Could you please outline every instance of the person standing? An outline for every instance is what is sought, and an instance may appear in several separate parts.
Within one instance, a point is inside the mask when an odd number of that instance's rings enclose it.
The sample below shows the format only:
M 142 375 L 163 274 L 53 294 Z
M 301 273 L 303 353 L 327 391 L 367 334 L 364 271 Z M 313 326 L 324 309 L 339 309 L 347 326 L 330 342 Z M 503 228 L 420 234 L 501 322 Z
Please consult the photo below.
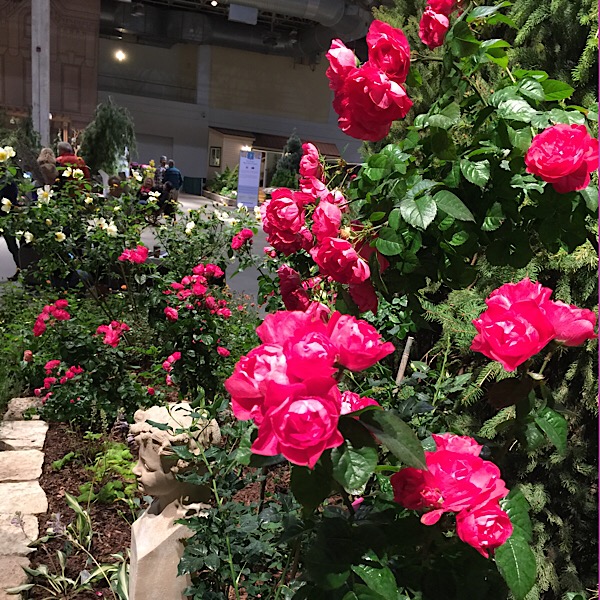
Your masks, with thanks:
M 174 162 L 172 159 L 168 161 L 168 167 L 165 171 L 163 177 L 163 184 L 169 182 L 172 184 L 173 188 L 171 192 L 171 199 L 177 203 L 179 191 L 182 186 L 183 182 L 183 177 L 179 169 L 174 166 Z
M 158 167 L 156 168 L 154 178 L 154 183 L 157 188 L 162 188 L 164 182 L 163 179 L 164 174 L 167 168 L 167 157 L 163 155 L 160 158 L 160 162 Z
M 80 169 L 83 171 L 85 179 L 90 179 L 90 172 L 83 158 L 80 157 L 75 154 L 71 145 L 67 142 L 59 142 L 57 146 L 58 156 L 56 160 L 57 165 L 64 167 L 70 166 L 73 169 Z

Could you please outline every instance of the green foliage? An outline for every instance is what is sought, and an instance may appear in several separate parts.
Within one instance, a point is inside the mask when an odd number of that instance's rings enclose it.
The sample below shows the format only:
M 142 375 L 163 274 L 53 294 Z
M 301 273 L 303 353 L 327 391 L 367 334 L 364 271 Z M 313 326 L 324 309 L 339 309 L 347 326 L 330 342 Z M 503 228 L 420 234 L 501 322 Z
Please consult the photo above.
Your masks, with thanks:
M 280 187 L 297 188 L 298 184 L 300 161 L 303 155 L 302 148 L 302 141 L 294 131 L 288 139 L 283 149 L 283 155 L 278 161 L 276 167 L 271 183 L 272 187 Z
M 92 120 L 83 131 L 81 145 L 81 154 L 92 173 L 103 170 L 110 174 L 116 172 L 119 159 L 125 156 L 128 151 L 133 156 L 136 150 L 135 131 L 132 116 L 126 108 L 117 106 L 110 97 L 107 102 L 98 105 Z
M 239 165 L 236 165 L 232 170 L 227 166 L 222 172 L 216 173 L 214 177 L 207 185 L 208 189 L 216 193 L 221 193 L 223 189 L 232 190 L 237 190 L 239 173 Z
M 13 147 L 16 153 L 16 161 L 22 171 L 32 173 L 35 179 L 40 179 L 40 174 L 37 162 L 37 158 L 41 149 L 39 134 L 34 130 L 31 115 L 19 118 L 14 117 L 10 119 L 4 111 L 0 110 L 0 146 L 9 146 Z

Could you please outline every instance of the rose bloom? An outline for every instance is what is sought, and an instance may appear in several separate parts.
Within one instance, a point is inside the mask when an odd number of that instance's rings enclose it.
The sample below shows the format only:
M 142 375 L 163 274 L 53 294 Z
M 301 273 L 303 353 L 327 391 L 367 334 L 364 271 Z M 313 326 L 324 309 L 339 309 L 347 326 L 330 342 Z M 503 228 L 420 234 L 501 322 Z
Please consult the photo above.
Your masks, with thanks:
M 217 352 L 220 356 L 224 357 L 228 357 L 230 355 L 230 351 L 227 348 L 219 346 L 217 348 Z
M 332 40 L 330 48 L 326 55 L 329 62 L 329 66 L 326 72 L 329 82 L 329 87 L 335 91 L 339 90 L 343 86 L 345 79 L 349 72 L 356 68 L 357 64 L 357 58 L 354 52 L 346 47 L 344 43 L 339 39 Z
M 310 301 L 308 294 L 303 288 L 300 276 L 298 272 L 286 265 L 283 265 L 276 270 L 279 278 L 279 289 L 285 306 L 288 311 L 304 311 L 308 308 Z
M 558 124 L 550 127 L 534 137 L 525 157 L 525 162 L 528 172 L 538 176 L 543 180 L 551 184 L 558 193 L 568 193 L 586 188 L 590 181 L 590 173 L 598 169 L 598 140 L 590 136 L 584 125 L 570 124 Z
M 529 278 L 525 278 L 517 283 L 510 283 L 504 284 L 492 292 L 485 301 L 488 307 L 497 306 L 508 309 L 515 303 L 530 300 L 539 305 L 546 303 L 549 299 L 552 293 L 551 289 L 543 286 L 538 282 L 533 283 Z
M 165 315 L 169 321 L 173 322 L 178 320 L 178 310 L 172 307 L 167 307 L 163 310 Z
M 348 284 L 358 284 L 368 279 L 370 275 L 369 267 L 366 261 L 359 256 L 350 242 L 339 238 L 328 237 L 321 240 L 320 245 L 310 250 L 310 254 L 319 267 L 321 274 L 332 277 L 337 282 Z
M 328 324 L 328 333 L 332 341 L 340 350 L 339 363 L 350 370 L 359 371 L 369 368 L 386 356 L 392 353 L 395 348 L 391 342 L 383 342 L 380 335 L 374 327 L 365 321 L 357 319 L 349 315 L 343 315 L 336 311 L 332 316 Z
M 329 202 L 321 201 L 316 208 L 312 216 L 313 220 L 313 225 L 312 230 L 319 242 L 323 241 L 326 237 L 334 238 L 338 236 L 342 218 L 341 212 L 338 206 Z
M 452 12 L 457 8 L 457 4 L 456 0 L 428 0 L 427 4 L 428 8 L 437 13 L 439 13 L 449 17 Z
M 419 30 L 419 36 L 421 40 L 429 49 L 433 49 L 443 45 L 444 39 L 449 28 L 449 20 L 444 14 L 436 12 L 429 7 L 423 14 L 420 21 Z
M 279 188 L 273 192 L 271 199 L 264 203 L 261 207 L 261 211 L 264 231 L 268 234 L 278 232 L 284 232 L 294 234 L 299 232 L 304 225 L 305 219 L 304 208 L 294 198 L 294 192 L 286 188 Z
M 337 347 L 325 333 L 313 331 L 289 340 L 284 347 L 287 363 L 287 372 L 300 380 L 308 377 L 332 377 L 337 370 L 335 365 L 337 361 L 339 352 Z
M 342 393 L 341 402 L 341 415 L 346 415 L 363 409 L 369 406 L 380 406 L 378 402 L 372 398 L 368 397 L 362 397 L 355 393 L 350 391 L 346 391 Z
M 303 157 L 301 158 L 299 172 L 302 177 L 314 177 L 318 179 L 321 179 L 323 175 L 323 167 L 320 161 L 319 153 L 316 147 L 311 143 L 306 143 L 302 145 L 303 153 Z
M 25 350 L 23 354 L 23 361 L 28 363 L 33 361 L 33 352 L 30 350 Z
M 393 121 L 404 118 L 412 106 L 412 102 L 401 85 L 391 80 L 383 71 L 367 63 L 361 67 L 350 72 L 346 78 L 343 86 L 336 94 L 334 101 L 334 109 L 340 117 L 338 121 L 339 126 L 348 136 L 367 141 L 379 141 L 388 134 Z
M 313 468 L 324 451 L 341 445 L 344 440 L 337 428 L 341 406 L 340 393 L 332 378 L 308 379 L 302 383 L 283 385 L 270 382 L 266 396 L 264 411 L 264 419 L 259 426 L 259 433 L 251 448 L 255 454 L 270 456 L 282 454 L 292 463 Z
M 553 339 L 555 334 L 553 326 L 539 306 L 532 299 L 515 303 L 508 309 L 493 305 L 473 321 L 478 333 L 471 344 L 471 350 L 482 353 L 489 358 L 498 362 L 508 371 L 513 371 L 520 365 L 539 352 Z
M 552 325 L 555 332 L 555 341 L 566 346 L 578 346 L 584 343 L 588 339 L 598 337 L 594 330 L 597 318 L 593 311 L 586 309 L 581 309 L 575 306 L 558 301 L 548 301 L 540 307 Z
M 369 55 L 369 61 L 383 71 L 392 80 L 399 84 L 405 83 L 410 67 L 410 48 L 409 43 L 405 35 L 401 30 L 379 20 L 375 20 L 371 24 L 366 38 Z
M 282 346 L 288 342 L 288 340 L 300 337 L 312 332 L 327 333 L 327 326 L 324 321 L 323 317 L 327 317 L 319 308 L 319 303 L 311 303 L 306 312 L 296 311 L 278 311 L 274 313 L 267 314 L 261 324 L 256 329 L 257 335 L 264 344 L 277 344 Z
M 497 502 L 493 501 L 470 510 L 464 510 L 458 513 L 456 519 L 456 526 L 458 537 L 464 542 L 472 546 L 485 558 L 489 558 L 489 551 L 499 547 L 506 542 L 513 532 L 513 526 L 507 513 L 501 509 Z
M 375 314 L 378 309 L 378 299 L 374 288 L 370 280 L 367 280 L 359 284 L 350 284 L 348 291 L 352 299 L 358 308 L 360 313 L 370 311 Z

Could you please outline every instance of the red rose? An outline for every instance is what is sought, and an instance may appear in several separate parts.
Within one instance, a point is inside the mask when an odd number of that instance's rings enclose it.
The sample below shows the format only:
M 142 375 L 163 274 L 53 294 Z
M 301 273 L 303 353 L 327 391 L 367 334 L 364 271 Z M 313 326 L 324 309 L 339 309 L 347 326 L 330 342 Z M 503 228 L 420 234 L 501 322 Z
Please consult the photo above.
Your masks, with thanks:
M 405 117 L 412 106 L 412 102 L 401 85 L 390 79 L 383 71 L 366 62 L 362 67 L 355 69 L 348 74 L 342 87 L 336 94 L 334 101 L 334 109 L 340 117 L 338 121 L 339 127 L 348 135 L 357 139 L 369 141 L 379 141 L 388 134 L 392 122 Z
M 472 546 L 484 557 L 488 558 L 489 552 L 505 543 L 513 532 L 513 526 L 507 513 L 501 509 L 497 502 L 493 501 L 470 510 L 464 510 L 458 513 L 456 519 L 456 526 L 458 537 L 464 542 Z
M 433 49 L 442 45 L 446 34 L 449 28 L 449 20 L 444 14 L 436 12 L 429 7 L 423 14 L 420 21 L 419 30 L 419 36 L 421 40 L 429 49 Z
M 513 371 L 520 365 L 544 348 L 548 342 L 554 338 L 554 329 L 551 323 L 536 303 L 532 299 L 515 303 L 508 309 L 493 305 L 481 314 L 479 318 L 473 321 L 478 333 L 472 342 L 471 349 L 501 363 L 507 371 Z
M 337 370 L 335 365 L 338 357 L 338 348 L 325 333 L 315 332 L 308 332 L 307 334 L 297 337 L 287 342 L 284 347 L 288 365 L 288 372 L 300 380 L 310 377 L 320 378 L 333 376 Z
M 329 202 L 321 201 L 315 210 L 312 216 L 313 220 L 313 225 L 312 230 L 319 242 L 328 237 L 335 238 L 339 233 L 342 217 L 339 207 Z
M 371 406 L 380 406 L 378 402 L 372 398 L 368 397 L 362 397 L 355 393 L 350 391 L 346 391 L 342 393 L 341 402 L 341 415 L 349 414 L 361 410 L 366 407 Z
M 230 356 L 230 352 L 227 348 L 219 346 L 217 348 L 217 352 L 220 356 L 225 357 L 226 357 Z
M 279 287 L 283 302 L 288 311 L 305 311 L 311 303 L 307 292 L 303 289 L 300 274 L 289 266 L 283 265 L 277 271 L 279 278 Z
M 403 32 L 382 21 L 376 20 L 371 23 L 366 39 L 369 55 L 369 61 L 384 72 L 392 80 L 399 84 L 405 83 L 410 67 L 410 48 L 408 40 Z
M 321 179 L 323 175 L 323 167 L 320 161 L 319 153 L 316 147 L 311 143 L 306 143 L 302 145 L 303 152 L 303 156 L 300 162 L 299 174 L 303 177 L 314 177 L 318 179 Z
M 566 193 L 586 188 L 590 181 L 590 173 L 598 169 L 598 140 L 591 137 L 584 125 L 576 125 L 558 124 L 548 128 L 534 137 L 525 157 L 525 161 L 528 172 L 538 176 L 543 180 L 551 184 L 558 193 Z
M 348 291 L 352 299 L 358 308 L 359 312 L 364 312 L 371 311 L 375 314 L 378 309 L 378 298 L 370 279 L 359 284 L 350 284 Z
M 456 0 L 428 0 L 427 5 L 433 12 L 442 14 L 449 17 L 452 12 L 457 8 L 457 4 Z
M 492 292 L 485 301 L 488 307 L 495 306 L 508 309 L 515 303 L 530 300 L 534 302 L 538 305 L 542 305 L 548 301 L 552 293 L 551 289 L 543 286 L 538 282 L 532 283 L 528 277 L 517 283 L 512 283 L 504 284 Z
M 357 60 L 356 56 L 352 50 L 348 49 L 340 39 L 332 40 L 330 48 L 326 55 L 330 65 L 326 71 L 326 75 L 329 80 L 329 87 L 335 91 L 341 88 L 348 73 L 357 66 Z
M 584 343 L 588 339 L 598 337 L 594 331 L 597 318 L 595 313 L 590 310 L 577 308 L 576 306 L 567 304 L 559 301 L 548 301 L 540 307 L 552 325 L 555 332 L 555 341 L 568 346 L 578 346 Z
M 172 307 L 167 307 L 163 310 L 165 315 L 169 321 L 173 322 L 178 320 L 178 310 Z
M 322 240 L 320 245 L 310 250 L 310 254 L 319 267 L 322 275 L 326 275 L 341 283 L 361 283 L 370 277 L 370 271 L 367 262 L 359 256 L 352 245 L 348 241 L 337 238 L 328 237 Z
M 299 384 L 282 385 L 274 383 L 270 384 L 265 402 L 264 419 L 259 426 L 259 434 L 252 446 L 252 451 L 257 454 L 269 456 L 282 454 L 292 463 L 313 468 L 323 452 L 327 449 L 339 446 L 345 441 L 337 428 L 340 412 L 340 393 L 333 379 L 311 379 Z
M 328 333 L 332 341 L 340 350 L 339 363 L 350 370 L 359 371 L 369 368 L 377 362 L 394 351 L 394 345 L 389 342 L 382 342 L 380 335 L 374 327 L 365 321 L 357 319 L 349 315 L 343 315 L 336 311 L 332 316 L 328 325 Z
M 64 309 L 68 308 L 69 304 L 67 300 L 65 299 L 58 299 L 54 304 L 55 307 L 59 309 Z

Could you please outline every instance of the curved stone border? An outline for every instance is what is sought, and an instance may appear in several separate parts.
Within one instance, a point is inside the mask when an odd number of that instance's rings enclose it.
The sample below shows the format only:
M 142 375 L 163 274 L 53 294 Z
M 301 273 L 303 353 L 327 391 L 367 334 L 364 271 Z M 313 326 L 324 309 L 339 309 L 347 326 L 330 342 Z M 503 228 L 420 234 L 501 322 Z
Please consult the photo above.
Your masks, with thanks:
M 37 514 L 45 513 L 48 508 L 47 497 L 39 484 L 44 458 L 42 451 L 48 426 L 45 422 L 38 420 L 24 420 L 23 415 L 30 408 L 39 406 L 39 400 L 35 398 L 15 398 L 11 401 L 0 425 L 0 600 L 13 600 L 19 596 L 5 594 L 5 589 L 18 586 L 27 582 L 27 576 L 21 567 L 29 565 L 29 559 L 25 556 L 34 550 L 26 545 L 39 537 L 39 528 Z

